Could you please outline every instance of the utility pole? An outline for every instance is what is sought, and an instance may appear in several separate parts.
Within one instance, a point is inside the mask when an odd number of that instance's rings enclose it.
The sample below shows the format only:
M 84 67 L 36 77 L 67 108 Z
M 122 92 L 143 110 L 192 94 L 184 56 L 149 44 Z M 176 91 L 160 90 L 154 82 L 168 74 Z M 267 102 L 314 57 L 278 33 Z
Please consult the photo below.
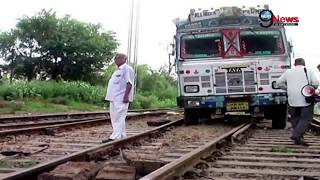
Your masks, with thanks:
M 128 51 L 127 49 L 128 62 L 132 64 L 136 77 L 135 81 L 134 82 L 134 94 L 136 94 L 137 90 L 136 85 L 138 73 L 137 69 L 138 69 L 137 60 L 138 54 L 138 50 L 139 30 L 139 26 L 140 22 L 139 18 L 140 14 L 140 0 L 132 0 L 131 3 L 130 18 L 129 23 L 128 42 Z M 133 52 L 132 49 L 132 43 L 134 43 L 133 46 Z M 134 31 L 133 28 L 133 24 L 134 26 Z
M 132 31 L 133 19 L 134 21 L 133 17 L 134 13 L 133 15 L 134 11 L 134 0 L 132 0 L 131 3 L 130 9 L 129 20 L 128 38 L 127 54 L 127 60 L 129 64 L 133 63 L 131 61 L 131 53 L 132 37 Z

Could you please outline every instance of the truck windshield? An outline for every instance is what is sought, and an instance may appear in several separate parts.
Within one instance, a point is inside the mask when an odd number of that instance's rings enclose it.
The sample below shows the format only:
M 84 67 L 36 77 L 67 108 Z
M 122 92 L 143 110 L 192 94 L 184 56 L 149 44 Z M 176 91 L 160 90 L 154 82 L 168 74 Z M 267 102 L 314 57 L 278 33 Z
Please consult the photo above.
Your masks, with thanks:
M 253 56 L 262 55 L 276 55 L 283 54 L 284 52 L 284 48 L 282 40 L 280 31 L 241 31 L 240 34 L 241 50 L 243 55 Z
M 285 52 L 283 43 L 280 31 L 274 30 L 257 31 L 253 30 L 241 30 L 240 33 L 240 46 L 242 56 L 250 56 L 273 55 L 279 55 Z M 220 57 L 224 52 L 222 45 L 222 39 L 220 31 L 213 33 L 191 34 L 181 36 L 180 56 L 184 59 L 194 59 L 216 57 Z
M 196 34 L 186 35 L 182 36 L 181 41 L 181 58 L 202 58 L 219 56 L 219 47 L 221 47 L 221 37 L 220 33 L 212 33 L 208 34 Z

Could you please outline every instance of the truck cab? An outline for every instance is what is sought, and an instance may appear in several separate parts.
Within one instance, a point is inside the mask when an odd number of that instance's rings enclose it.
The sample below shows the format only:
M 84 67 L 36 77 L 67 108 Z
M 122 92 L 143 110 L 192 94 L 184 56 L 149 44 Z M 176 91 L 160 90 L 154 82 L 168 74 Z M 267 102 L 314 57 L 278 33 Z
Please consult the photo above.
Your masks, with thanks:
M 176 20 L 176 27 L 177 29 L 175 37 L 176 51 L 176 70 L 178 77 L 178 90 L 177 105 L 185 109 L 185 124 L 197 124 L 201 117 L 207 118 L 213 115 L 242 114 L 253 116 L 264 116 L 272 119 L 272 124 L 273 128 L 284 128 L 286 124 L 287 112 L 287 99 L 286 92 L 277 87 L 276 81 L 286 70 L 290 68 L 291 51 L 291 47 L 287 40 L 285 30 L 283 26 L 272 26 L 267 28 L 260 25 L 259 13 L 269 7 L 265 6 L 262 8 L 249 8 L 225 7 L 217 9 L 201 10 L 190 10 L 190 14 L 186 20 Z

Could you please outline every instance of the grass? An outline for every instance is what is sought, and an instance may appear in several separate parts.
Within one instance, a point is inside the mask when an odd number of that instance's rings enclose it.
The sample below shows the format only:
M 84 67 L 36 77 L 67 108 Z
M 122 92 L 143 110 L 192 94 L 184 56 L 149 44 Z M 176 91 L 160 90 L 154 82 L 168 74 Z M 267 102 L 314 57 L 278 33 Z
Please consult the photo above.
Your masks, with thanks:
M 32 160 L 24 160 L 14 161 L 10 161 L 0 160 L 0 168 L 27 168 L 35 165 L 39 163 L 39 162 Z
M 50 102 L 47 100 L 40 100 L 30 99 L 26 101 L 0 101 L 0 114 L 10 114 L 14 113 L 14 114 L 35 113 L 55 113 L 60 112 L 81 111 L 98 111 L 103 110 L 103 107 L 81 102 L 71 101 L 67 101 L 69 102 L 65 105 L 61 104 L 57 104 Z M 1 108 L 4 104 L 5 106 L 6 107 Z
M 293 151 L 287 147 L 285 146 L 274 146 L 273 148 L 272 146 L 271 152 L 284 153 L 292 153 Z
M 101 106 L 96 106 L 91 104 L 78 102 L 74 101 L 71 101 L 67 104 L 75 110 L 82 111 L 96 111 L 103 110 L 103 107 Z

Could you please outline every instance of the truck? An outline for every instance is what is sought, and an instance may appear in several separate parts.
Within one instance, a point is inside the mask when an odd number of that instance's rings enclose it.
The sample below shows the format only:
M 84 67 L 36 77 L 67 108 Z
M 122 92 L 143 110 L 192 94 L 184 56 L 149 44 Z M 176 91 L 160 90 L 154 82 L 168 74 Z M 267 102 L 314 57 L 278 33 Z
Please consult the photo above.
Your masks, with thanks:
M 270 11 L 268 5 L 253 7 L 229 7 L 202 9 L 191 9 L 190 13 L 186 19 L 175 19 L 176 33 L 174 36 L 175 52 L 175 61 L 178 84 L 178 90 L 177 105 L 184 110 L 184 120 L 186 125 L 198 124 L 200 118 L 210 118 L 214 116 L 237 115 L 245 115 L 253 117 L 264 117 L 272 120 L 272 127 L 278 129 L 286 127 L 287 111 L 287 96 L 286 91 L 281 89 L 277 86 L 276 81 L 287 69 L 291 68 L 292 45 L 287 39 L 286 32 L 283 25 L 279 25 L 265 26 L 261 20 L 265 14 L 260 13 L 263 11 Z

